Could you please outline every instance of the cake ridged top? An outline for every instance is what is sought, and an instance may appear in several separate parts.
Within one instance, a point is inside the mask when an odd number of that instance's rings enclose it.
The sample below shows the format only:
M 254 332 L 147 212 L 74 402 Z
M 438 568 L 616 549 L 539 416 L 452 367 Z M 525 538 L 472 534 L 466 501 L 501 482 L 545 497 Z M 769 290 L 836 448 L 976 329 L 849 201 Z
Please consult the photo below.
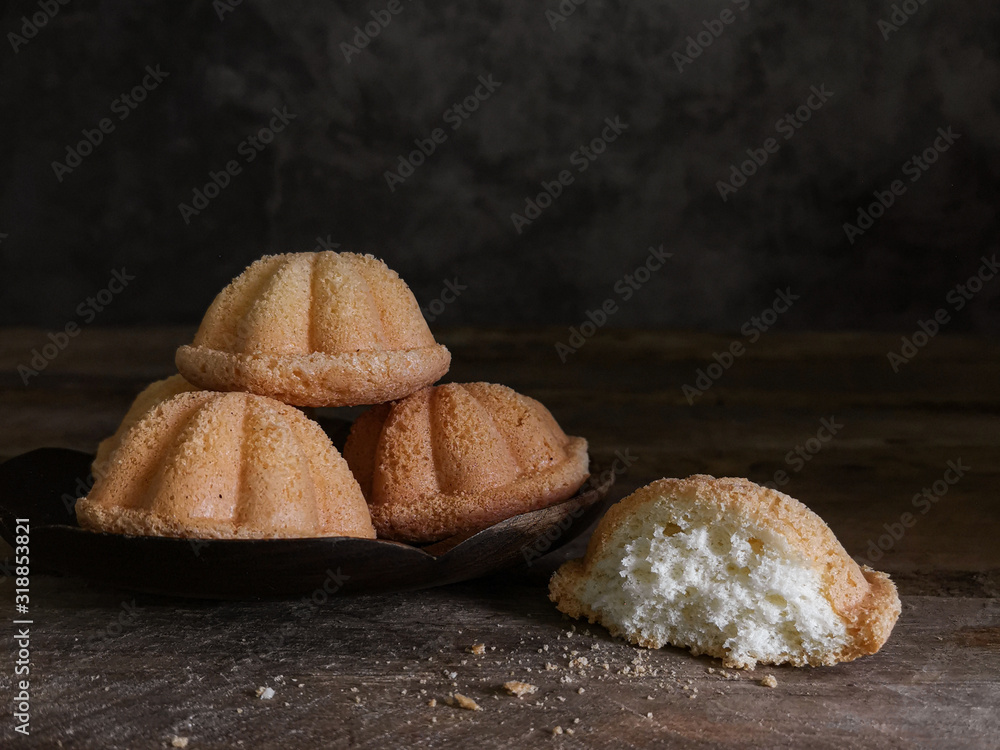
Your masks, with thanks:
M 360 418 L 351 440 L 349 461 L 369 501 L 375 504 L 391 499 L 432 495 L 462 495 L 510 485 L 522 477 L 543 472 L 566 460 L 570 440 L 545 406 L 502 385 L 486 383 L 453 383 L 427 388 L 395 404 L 377 406 Z
M 320 427 L 295 408 L 265 397 L 248 394 L 199 391 L 181 394 L 152 408 L 128 432 L 107 463 L 106 475 L 98 479 L 88 497 L 76 503 L 78 516 L 84 527 L 121 533 L 238 538 L 334 536 L 375 537 L 365 501 L 347 465 Z
M 127 431 L 144 415 L 157 405 L 181 393 L 197 390 L 197 388 L 184 379 L 182 375 L 176 374 L 167 378 L 153 382 L 138 394 L 114 434 L 99 443 L 92 469 L 95 477 L 105 474 L 105 464 L 114 451 L 120 444 Z
M 397 274 L 374 256 L 324 251 L 265 256 L 254 263 L 219 293 L 207 311 L 194 340 L 194 345 L 241 354 L 272 354 L 295 355 L 318 353 L 328 354 L 411 349 L 434 346 L 435 342 L 411 290 Z

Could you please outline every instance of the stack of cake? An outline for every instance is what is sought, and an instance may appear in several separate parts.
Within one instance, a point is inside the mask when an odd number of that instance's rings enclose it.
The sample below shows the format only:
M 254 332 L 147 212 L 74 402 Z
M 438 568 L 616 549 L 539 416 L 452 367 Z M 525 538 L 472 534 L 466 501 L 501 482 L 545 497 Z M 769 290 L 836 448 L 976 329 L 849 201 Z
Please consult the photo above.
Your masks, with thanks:
M 269 256 L 257 261 L 215 298 L 192 343 L 177 350 L 178 374 L 153 384 L 139 395 L 116 433 L 100 444 L 94 463 L 95 487 L 76 507 L 81 527 L 110 533 L 228 539 L 356 537 L 423 543 L 476 532 L 509 517 L 570 499 L 588 477 L 587 442 L 566 435 L 543 405 L 500 385 L 485 383 L 431 385 L 447 372 L 451 355 L 436 343 L 407 284 L 372 256 L 325 252 Z M 668 643 L 721 658 L 727 666 L 752 668 L 756 663 L 832 664 L 876 652 L 885 643 L 901 610 L 895 587 L 886 575 L 855 563 L 820 518 L 793 498 L 742 479 L 700 476 L 658 480 L 621 501 L 601 520 L 583 559 L 567 561 L 550 580 L 550 597 L 565 614 L 599 623 L 636 644 L 657 648 Z M 375 405 L 355 420 L 342 457 L 321 427 L 297 407 Z
M 566 435 L 543 405 L 504 386 L 486 383 L 432 385 L 449 371 L 450 353 L 435 341 L 407 284 L 381 261 L 369 255 L 321 252 L 266 256 L 253 264 L 214 299 L 192 343 L 177 350 L 178 374 L 152 384 L 138 396 L 116 433 L 101 444 L 94 462 L 95 485 L 76 505 L 80 525 L 91 530 L 125 534 L 232 539 L 344 536 L 426 542 L 474 532 L 517 514 L 551 505 L 573 496 L 588 476 L 587 441 Z M 375 405 L 354 423 L 342 457 L 319 425 L 296 407 L 326 407 Z

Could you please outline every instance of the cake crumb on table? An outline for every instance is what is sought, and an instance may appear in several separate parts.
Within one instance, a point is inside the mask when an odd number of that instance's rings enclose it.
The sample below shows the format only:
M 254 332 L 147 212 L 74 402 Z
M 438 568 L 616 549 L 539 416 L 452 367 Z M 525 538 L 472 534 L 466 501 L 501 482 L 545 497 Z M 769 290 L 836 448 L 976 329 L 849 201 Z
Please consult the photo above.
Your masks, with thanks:
M 777 686 L 777 682 L 776 678 L 772 675 L 765 675 L 760 681 L 761 685 L 766 687 L 773 688 Z
M 481 643 L 472 645 L 468 650 L 469 652 L 475 655 L 481 655 L 485 653 L 486 649 L 484 644 Z
M 426 704 L 430 707 L 436 707 L 437 703 L 436 699 L 432 698 Z
M 465 710 L 476 711 L 482 710 L 480 706 L 472 699 L 459 693 L 455 693 L 453 696 L 454 705 Z
M 175 748 L 186 748 L 189 742 L 189 738 L 180 736 L 174 735 L 171 740 L 171 746 Z
M 561 726 L 557 726 L 552 729 L 552 735 L 559 735 L 563 734 L 563 729 Z
M 257 688 L 256 693 L 257 697 L 263 700 L 269 700 L 273 698 L 275 694 L 274 688 L 261 686 Z
M 503 684 L 503 689 L 510 695 L 520 698 L 526 695 L 535 693 L 538 688 L 534 685 L 529 683 L 517 681 L 508 681 Z

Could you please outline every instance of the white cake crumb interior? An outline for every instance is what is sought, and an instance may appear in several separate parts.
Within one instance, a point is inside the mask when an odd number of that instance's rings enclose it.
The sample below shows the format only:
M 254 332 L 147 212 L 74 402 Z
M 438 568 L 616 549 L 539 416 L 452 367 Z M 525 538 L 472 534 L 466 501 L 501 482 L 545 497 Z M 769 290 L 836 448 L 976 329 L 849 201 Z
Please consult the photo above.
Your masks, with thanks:
M 711 517 L 691 506 L 662 498 L 635 514 L 614 533 L 577 595 L 606 621 L 617 623 L 625 632 L 652 646 L 671 645 L 690 648 L 696 653 L 728 654 L 728 665 L 751 667 L 758 661 L 801 665 L 844 646 L 848 640 L 847 628 L 824 595 L 821 573 L 782 537 L 767 530 L 749 528 L 737 519 Z

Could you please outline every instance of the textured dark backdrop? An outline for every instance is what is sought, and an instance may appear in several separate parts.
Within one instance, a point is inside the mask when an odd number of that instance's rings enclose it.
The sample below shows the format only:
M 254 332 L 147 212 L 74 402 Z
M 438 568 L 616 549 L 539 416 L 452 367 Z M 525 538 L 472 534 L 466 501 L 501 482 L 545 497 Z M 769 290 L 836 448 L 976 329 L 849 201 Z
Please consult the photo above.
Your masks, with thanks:
M 944 305 L 949 291 L 979 268 L 981 255 L 997 252 L 998 176 L 1000 176 L 1000 8 L 988 0 L 947 4 L 940 0 L 902 4 L 914 13 L 894 31 L 877 23 L 892 18 L 893 3 L 714 0 L 708 3 L 587 1 L 552 28 L 556 0 L 467 3 L 400 1 L 400 10 L 365 48 L 346 61 L 342 44 L 388 5 L 246 0 L 230 7 L 206 2 L 53 1 L 7 3 L 1 25 L 3 138 L 0 139 L 0 312 L 3 322 L 57 327 L 80 317 L 78 306 L 106 286 L 117 268 L 136 278 L 95 317 L 99 323 L 196 322 L 214 294 L 249 262 L 264 253 L 315 248 L 320 239 L 385 257 L 427 306 L 452 278 L 468 288 L 439 316 L 439 323 L 577 323 L 609 297 L 621 303 L 613 325 L 735 328 L 772 302 L 775 288 L 791 287 L 800 298 L 779 324 L 785 328 L 884 328 L 907 332 Z M 949 331 L 1000 331 L 1000 280 L 993 280 L 951 321 Z M 781 149 L 726 202 L 716 186 L 747 151 L 776 136 Z M 908 188 L 877 222 L 851 245 L 842 226 L 897 178 Z M 519 235 L 510 220 L 541 185 L 569 169 L 575 181 Z M 674 257 L 626 303 L 614 284 L 646 257 L 648 246 L 662 244 Z M 386 184 L 385 173 L 439 126 L 448 137 L 394 192 Z M 234 159 L 241 170 L 201 213 L 185 221 L 178 206 Z M 618 116 L 629 128 L 582 173 L 570 155 Z M 910 184 L 904 163 L 932 145 L 940 127 L 961 135 L 919 180 Z M 114 128 L 70 173 L 52 167 L 105 117 Z M 812 86 L 834 92 L 787 141 L 774 123 L 807 102 Z M 679 71 L 675 55 L 727 9 L 733 14 L 720 36 Z M 251 163 L 244 140 L 269 123 L 274 107 L 296 116 Z M 446 110 L 474 94 L 482 75 L 501 85 L 454 131 Z M 145 79 L 147 65 L 168 74 L 133 110 L 115 100 Z M 21 18 L 59 9 L 30 39 Z

